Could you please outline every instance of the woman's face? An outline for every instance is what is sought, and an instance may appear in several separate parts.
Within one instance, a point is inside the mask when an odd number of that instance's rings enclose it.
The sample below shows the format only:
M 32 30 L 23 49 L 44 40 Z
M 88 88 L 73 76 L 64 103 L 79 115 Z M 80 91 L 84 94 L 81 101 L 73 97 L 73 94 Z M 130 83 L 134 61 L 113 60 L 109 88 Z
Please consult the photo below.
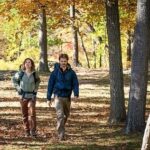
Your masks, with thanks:
M 32 65 L 31 60 L 27 59 L 25 62 L 24 67 L 25 65 L 25 69 L 27 69 L 31 70 Z

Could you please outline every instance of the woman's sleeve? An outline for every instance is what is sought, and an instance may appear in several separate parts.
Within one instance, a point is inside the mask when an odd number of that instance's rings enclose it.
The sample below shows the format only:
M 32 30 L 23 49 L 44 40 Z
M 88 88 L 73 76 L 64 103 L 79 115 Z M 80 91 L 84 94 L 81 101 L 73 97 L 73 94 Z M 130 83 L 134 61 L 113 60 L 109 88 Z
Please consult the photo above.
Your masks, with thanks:
M 19 78 L 19 72 L 17 72 L 12 78 L 13 85 L 19 93 L 21 89 L 20 86 L 19 81 L 20 83 Z

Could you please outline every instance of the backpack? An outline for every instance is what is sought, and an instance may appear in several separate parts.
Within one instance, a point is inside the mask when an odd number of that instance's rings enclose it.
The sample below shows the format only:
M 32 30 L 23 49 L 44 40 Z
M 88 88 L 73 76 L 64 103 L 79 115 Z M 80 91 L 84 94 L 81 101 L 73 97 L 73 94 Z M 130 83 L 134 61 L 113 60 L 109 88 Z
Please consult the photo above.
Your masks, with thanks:
M 24 74 L 24 72 L 22 71 L 19 72 L 19 78 L 18 83 L 20 86 L 20 81 L 21 81 Z M 36 77 L 36 72 L 33 72 L 33 74 L 35 85 L 38 79 Z

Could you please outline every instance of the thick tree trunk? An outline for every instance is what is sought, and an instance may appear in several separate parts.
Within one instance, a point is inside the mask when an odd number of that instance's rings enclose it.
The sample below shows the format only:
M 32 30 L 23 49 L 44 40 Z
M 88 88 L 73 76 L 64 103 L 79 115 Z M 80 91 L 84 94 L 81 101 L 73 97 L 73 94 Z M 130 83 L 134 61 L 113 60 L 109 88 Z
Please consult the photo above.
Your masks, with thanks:
M 40 15 L 39 16 L 40 25 L 39 36 L 39 41 L 40 51 L 40 55 L 39 70 L 41 72 L 49 72 L 47 57 L 47 26 L 46 17 L 46 13 L 44 8 L 42 8 L 41 11 L 42 11 Z
M 122 62 L 121 49 L 120 30 L 119 15 L 118 4 L 118 0 L 113 0 L 113 2 L 106 0 L 106 8 L 107 26 L 108 37 L 109 51 L 109 64 L 110 72 L 109 70 L 110 76 L 110 88 L 111 100 L 110 113 L 109 122 L 112 123 L 117 123 L 125 121 L 126 117 L 125 106 L 124 96 L 123 81 L 123 75 Z
M 77 32 L 78 34 L 78 29 L 75 25 L 75 1 L 74 4 L 70 5 L 70 16 L 72 20 L 71 29 L 72 27 L 72 34 L 73 38 L 72 36 L 73 50 L 74 51 L 73 58 L 73 62 L 74 66 L 78 66 L 79 64 L 78 55 L 79 55 L 78 40 L 78 36 Z
M 128 117 L 127 122 L 126 133 L 134 132 L 139 131 L 139 132 L 143 132 L 145 127 L 145 107 L 146 103 L 147 85 L 148 64 L 148 53 L 150 50 L 150 1 L 148 0 L 138 0 L 137 7 L 137 20 L 133 45 L 132 61 L 131 72 L 131 80 L 129 97 L 128 112 Z
M 141 150 L 150 150 L 150 114 L 147 121 L 147 123 L 144 134 L 143 139 L 142 146 Z
M 88 57 L 86 49 L 84 44 L 83 39 L 80 33 L 81 32 L 78 32 L 81 40 L 81 44 L 83 51 L 84 51 L 87 62 L 88 69 L 89 68 L 90 68 L 89 58 Z

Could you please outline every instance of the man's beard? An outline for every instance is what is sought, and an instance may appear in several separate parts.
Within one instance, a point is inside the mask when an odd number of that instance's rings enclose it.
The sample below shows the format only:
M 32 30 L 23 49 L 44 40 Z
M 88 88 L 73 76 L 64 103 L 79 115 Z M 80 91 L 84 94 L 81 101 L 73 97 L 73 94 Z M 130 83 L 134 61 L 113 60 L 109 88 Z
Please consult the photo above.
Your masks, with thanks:
M 65 64 L 60 65 L 63 67 L 64 67 L 68 66 Z

